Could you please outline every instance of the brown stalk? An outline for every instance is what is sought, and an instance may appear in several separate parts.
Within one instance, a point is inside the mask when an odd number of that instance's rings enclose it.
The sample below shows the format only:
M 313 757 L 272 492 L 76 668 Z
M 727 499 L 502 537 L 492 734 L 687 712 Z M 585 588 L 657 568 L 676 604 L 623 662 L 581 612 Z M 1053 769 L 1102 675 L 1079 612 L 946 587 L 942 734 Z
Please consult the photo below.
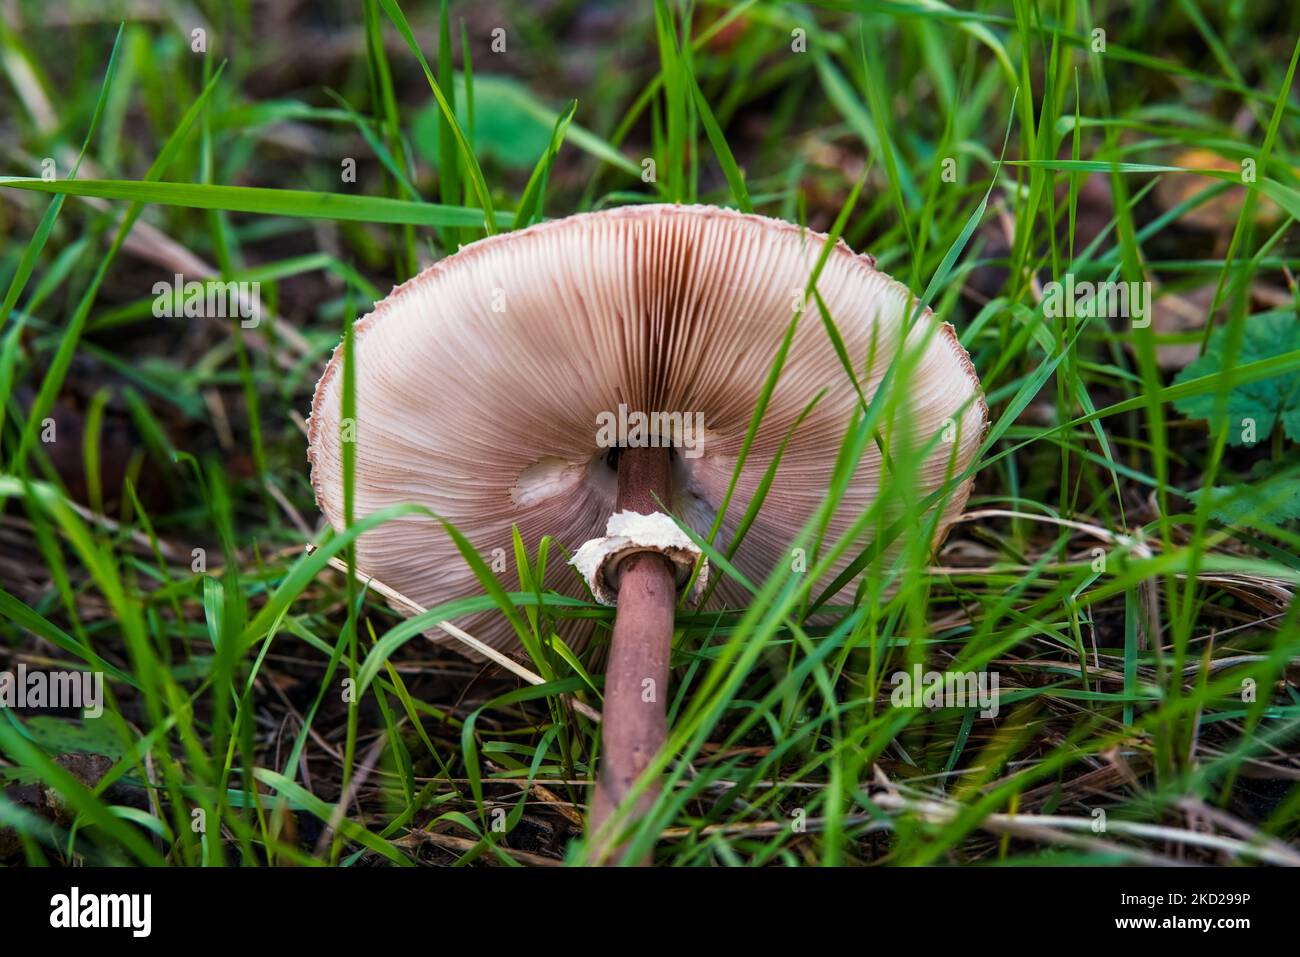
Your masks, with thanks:
M 676 597 L 674 574 L 670 560 L 656 552 L 643 552 L 624 559 L 619 566 L 618 602 L 606 672 L 602 728 L 602 756 L 591 813 L 591 833 L 598 832 L 625 800 L 635 782 L 660 749 L 666 738 L 665 700 Z M 619 453 L 617 511 L 630 510 L 645 514 L 656 513 L 669 498 L 670 461 L 668 448 L 622 448 Z M 626 820 L 635 820 L 652 805 L 660 789 L 655 783 L 640 792 Z M 594 848 L 593 862 L 614 864 L 623 862 L 621 850 L 606 840 Z M 649 864 L 648 857 L 634 863 Z

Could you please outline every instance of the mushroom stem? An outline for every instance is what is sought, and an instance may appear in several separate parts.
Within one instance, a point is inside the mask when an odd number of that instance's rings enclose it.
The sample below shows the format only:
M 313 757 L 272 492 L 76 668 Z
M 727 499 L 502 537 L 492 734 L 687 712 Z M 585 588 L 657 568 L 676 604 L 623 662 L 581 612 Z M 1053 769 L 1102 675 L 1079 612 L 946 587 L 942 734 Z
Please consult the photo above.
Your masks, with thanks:
M 676 597 L 674 573 L 669 559 L 657 553 L 643 552 L 624 559 L 619 567 L 618 601 L 606 671 L 602 727 L 602 756 L 591 813 L 591 830 L 596 832 L 622 804 L 636 781 L 662 746 L 666 737 L 665 703 Z M 669 495 L 670 461 L 668 448 L 626 448 L 619 450 L 617 509 L 650 514 L 661 510 L 660 502 L 667 504 Z M 643 790 L 631 809 L 632 820 L 652 806 L 659 789 L 656 783 Z M 620 852 L 607 841 L 594 849 L 595 861 L 605 863 L 619 863 Z M 649 864 L 648 858 L 635 863 Z

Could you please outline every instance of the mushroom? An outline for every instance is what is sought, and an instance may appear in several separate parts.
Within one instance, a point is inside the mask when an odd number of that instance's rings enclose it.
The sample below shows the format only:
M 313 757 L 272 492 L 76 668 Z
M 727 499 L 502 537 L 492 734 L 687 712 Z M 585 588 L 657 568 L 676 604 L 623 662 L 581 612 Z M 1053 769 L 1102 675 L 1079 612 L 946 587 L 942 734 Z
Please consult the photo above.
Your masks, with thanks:
M 604 690 L 601 762 L 589 825 L 597 829 L 621 804 L 665 740 L 665 706 L 674 611 L 684 588 L 708 575 L 686 527 L 705 537 L 717 517 L 766 378 L 827 238 L 783 221 L 705 206 L 646 205 L 582 214 L 472 243 L 397 288 L 356 324 L 355 515 L 359 518 L 393 504 L 417 502 L 461 530 L 489 564 L 512 553 L 512 527 L 531 550 L 547 534 L 568 550 L 596 600 L 616 605 Z M 966 471 L 983 436 L 988 418 L 974 367 L 950 326 L 921 311 L 909 291 L 839 240 L 826 257 L 816 284 L 866 396 L 871 396 L 903 345 L 918 350 L 905 433 L 928 454 L 916 473 L 916 491 L 930 493 Z M 786 360 L 714 544 L 725 550 L 787 432 L 797 422 L 763 504 L 732 561 L 746 576 L 759 581 L 790 557 L 791 539 L 821 503 L 843 439 L 861 400 L 820 320 L 798 321 Z M 435 518 L 409 514 L 365 532 L 356 544 L 358 569 L 426 607 L 480 591 L 472 572 Z M 343 527 L 340 348 L 315 389 L 309 432 L 311 475 L 319 506 L 335 528 Z M 837 537 L 877 499 L 881 489 L 881 452 L 869 444 L 826 532 Z M 468 618 L 463 627 L 495 649 L 514 649 L 515 634 L 503 615 L 486 613 Z M 580 598 L 586 590 L 572 566 L 549 562 L 545 587 Z M 936 545 L 970 494 L 970 478 L 950 488 L 937 523 Z M 747 593 L 724 577 L 713 592 L 717 603 L 740 607 Z M 655 797 L 651 782 L 628 813 L 635 818 Z M 579 644 L 592 624 L 575 619 L 566 640 Z

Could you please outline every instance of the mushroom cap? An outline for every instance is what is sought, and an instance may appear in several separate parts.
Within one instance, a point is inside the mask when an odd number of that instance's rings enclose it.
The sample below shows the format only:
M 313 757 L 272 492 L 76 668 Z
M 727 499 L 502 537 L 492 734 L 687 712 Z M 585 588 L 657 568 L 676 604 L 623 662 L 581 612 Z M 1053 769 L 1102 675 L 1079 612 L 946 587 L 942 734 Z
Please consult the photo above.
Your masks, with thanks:
M 713 524 L 776 353 L 827 238 L 784 221 L 707 206 L 645 205 L 577 215 L 472 243 L 398 287 L 356 324 L 355 517 L 393 505 L 416 502 L 458 527 L 488 565 L 513 570 L 512 525 L 531 553 L 546 534 L 570 553 L 603 531 L 615 505 L 617 477 L 608 449 L 598 444 L 598 426 L 620 416 L 635 427 L 638 413 L 682 413 L 681 427 L 703 424 L 703 433 L 677 432 L 670 510 L 701 535 Z M 742 472 L 716 544 L 725 549 L 787 433 L 819 392 L 826 392 L 791 436 L 767 496 L 733 560 L 750 581 L 762 581 L 777 563 L 791 561 L 792 539 L 825 496 L 840 448 L 861 402 L 812 303 L 798 324 L 788 356 Z M 906 332 L 906 346 L 919 354 L 905 391 L 906 422 L 895 422 L 889 441 L 933 449 L 910 478 L 909 492 L 919 499 L 968 467 L 986 431 L 988 415 L 973 365 L 950 325 L 938 322 L 927 308 Z M 899 350 L 917 303 L 909 291 L 839 240 L 816 283 L 866 395 L 871 397 Z M 434 518 L 416 514 L 387 522 L 359 537 L 358 569 L 426 607 L 482 591 L 453 541 Z M 343 528 L 340 346 L 316 387 L 309 424 L 309 460 L 319 508 L 336 528 Z M 832 542 L 881 494 L 881 451 L 873 441 L 866 449 L 826 532 Z M 486 612 L 461 624 L 492 647 L 511 649 L 517 642 L 503 615 Z M 545 586 L 585 598 L 584 585 L 553 549 Z M 935 545 L 966 503 L 969 478 L 944 499 Z M 724 576 L 714 601 L 743 606 L 745 591 Z M 584 624 L 576 621 L 569 641 L 582 641 Z M 933 439 L 948 423 L 951 442 Z

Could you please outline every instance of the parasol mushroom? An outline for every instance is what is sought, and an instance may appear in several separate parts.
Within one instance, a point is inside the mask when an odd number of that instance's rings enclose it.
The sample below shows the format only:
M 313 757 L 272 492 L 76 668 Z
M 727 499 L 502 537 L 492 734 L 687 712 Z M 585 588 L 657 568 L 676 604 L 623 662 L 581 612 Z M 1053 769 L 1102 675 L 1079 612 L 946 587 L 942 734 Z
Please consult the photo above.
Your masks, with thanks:
M 574 553 L 573 562 L 599 602 L 617 605 L 604 689 L 601 764 L 590 822 L 596 828 L 616 810 L 665 739 L 665 706 L 674 611 L 700 554 L 680 525 L 706 536 L 719 511 L 774 356 L 800 303 L 827 237 L 781 221 L 712 207 L 648 205 L 583 214 L 480 240 L 400 285 L 356 325 L 355 515 L 359 518 L 392 504 L 416 502 L 459 528 L 485 557 L 510 555 L 514 526 L 530 549 L 546 534 Z M 987 414 L 972 363 L 951 329 L 926 310 L 917 317 L 911 293 L 841 241 L 829 251 L 816 285 L 869 397 L 904 344 L 919 351 L 907 422 L 919 448 L 946 427 L 951 433 L 919 467 L 915 483 L 927 494 L 969 466 L 985 431 Z M 800 322 L 715 544 L 725 549 L 790 427 L 807 413 L 789 440 L 764 502 L 733 561 L 739 570 L 758 581 L 789 556 L 792 537 L 821 503 L 844 435 L 861 400 L 820 322 Z M 479 592 L 476 578 L 436 520 L 411 514 L 367 531 L 357 542 L 358 569 L 424 606 Z M 340 348 L 316 388 L 310 421 L 309 456 L 319 507 L 335 528 L 343 528 Z M 881 493 L 881 452 L 870 446 L 827 529 L 841 534 Z M 503 616 L 484 613 L 463 626 L 493 648 L 514 649 L 516 635 Z M 575 596 L 584 590 L 574 569 L 550 562 L 545 586 Z M 936 543 L 965 504 L 969 478 L 943 500 Z M 717 583 L 716 600 L 736 608 L 746 594 L 726 577 Z M 655 798 L 648 786 L 631 812 L 634 816 Z

